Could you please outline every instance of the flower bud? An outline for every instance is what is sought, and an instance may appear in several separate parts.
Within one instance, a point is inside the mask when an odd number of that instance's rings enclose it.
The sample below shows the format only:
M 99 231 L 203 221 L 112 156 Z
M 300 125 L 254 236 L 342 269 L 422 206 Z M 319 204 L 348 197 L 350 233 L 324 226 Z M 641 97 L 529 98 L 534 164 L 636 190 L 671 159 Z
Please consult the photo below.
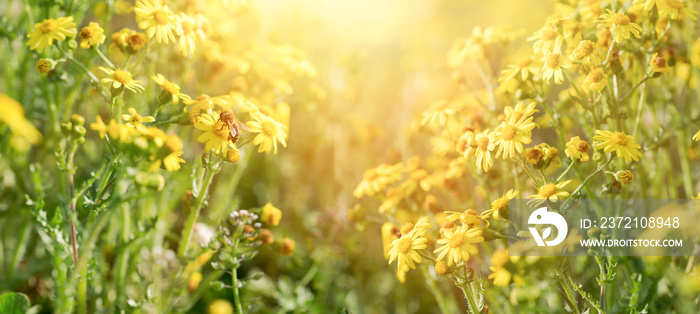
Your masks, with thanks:
M 56 62 L 50 59 L 41 59 L 37 61 L 36 65 L 36 69 L 41 73 L 47 73 L 51 71 L 55 68 Z
M 632 172 L 628 170 L 623 170 L 625 171 L 619 171 L 614 174 L 615 178 L 620 182 L 625 185 L 626 185 L 630 184 L 634 180 L 634 176 Z
M 83 126 L 85 121 L 84 117 L 78 114 L 72 114 L 71 117 L 71 122 L 72 122 L 74 126 Z

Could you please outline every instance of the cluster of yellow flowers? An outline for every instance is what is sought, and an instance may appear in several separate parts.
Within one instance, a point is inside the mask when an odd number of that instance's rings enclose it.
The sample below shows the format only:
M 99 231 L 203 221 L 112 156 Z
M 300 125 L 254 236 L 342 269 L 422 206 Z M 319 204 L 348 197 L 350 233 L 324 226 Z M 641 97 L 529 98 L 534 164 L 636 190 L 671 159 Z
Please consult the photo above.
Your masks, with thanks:
M 425 257 L 438 262 L 434 267 L 443 270 L 467 260 L 478 252 L 474 243 L 493 240 L 487 233 L 503 228 L 492 226 L 488 219 L 508 219 L 508 202 L 521 194 L 533 206 L 565 200 L 563 206 L 583 188 L 593 176 L 602 173 L 612 174 L 614 181 L 628 186 L 634 179 L 633 172 L 624 168 L 633 168 L 645 151 L 638 142 L 642 109 L 628 103 L 643 83 L 670 71 L 674 67 L 666 61 L 674 54 L 662 48 L 673 24 L 685 19 L 695 20 L 697 13 L 683 2 L 671 0 L 637 1 L 630 2 L 571 1 L 557 2 L 555 12 L 546 20 L 545 25 L 529 37 L 534 53 L 522 50 L 515 54 L 507 52 L 508 46 L 522 33 L 507 27 L 475 28 L 469 38 L 457 40 L 447 54 L 447 65 L 454 71 L 452 76 L 463 92 L 452 100 L 439 100 L 428 107 L 413 123 L 412 131 L 432 134 L 432 154 L 426 158 L 426 167 L 421 167 L 417 155 L 409 163 L 385 164 L 366 171 L 353 194 L 358 199 L 368 196 L 382 200 L 377 211 L 389 220 L 382 228 L 385 257 L 391 262 L 398 260 L 398 277 L 403 282 L 407 270 L 415 268 Z M 512 280 L 503 268 L 508 259 L 500 249 L 494 255 L 491 279 L 500 287 Z M 463 212 L 451 212 L 443 209 L 470 203 L 478 205 L 480 199 L 490 203 L 490 207 L 480 213 L 470 209 Z M 504 188 L 503 179 L 515 180 L 515 186 L 494 200 L 489 195 L 495 187 L 487 181 L 497 180 Z M 587 180 L 581 171 L 590 160 L 598 164 Z M 574 126 L 569 115 L 589 118 L 590 123 Z M 532 192 L 526 191 L 519 182 L 525 174 L 534 187 Z M 436 241 L 429 235 L 433 225 L 439 225 L 440 239 Z M 434 258 L 428 251 L 435 243 L 445 245 L 432 251 L 439 254 Z M 567 179 L 570 169 L 575 169 L 579 179 Z M 574 182 L 578 183 L 574 195 L 565 189 Z M 628 112 L 637 112 L 637 119 L 627 119 Z M 510 162 L 496 165 L 498 158 Z M 402 173 L 408 173 L 408 179 L 402 182 Z M 700 131 L 692 138 L 700 142 Z M 444 192 L 451 192 L 453 197 L 444 197 Z M 439 264 L 447 256 L 447 266 Z M 568 159 L 560 157 L 560 148 Z M 400 228 L 395 225 L 402 222 L 407 224 Z M 513 55 L 518 62 L 509 63 Z M 541 143 L 530 146 L 535 140 Z

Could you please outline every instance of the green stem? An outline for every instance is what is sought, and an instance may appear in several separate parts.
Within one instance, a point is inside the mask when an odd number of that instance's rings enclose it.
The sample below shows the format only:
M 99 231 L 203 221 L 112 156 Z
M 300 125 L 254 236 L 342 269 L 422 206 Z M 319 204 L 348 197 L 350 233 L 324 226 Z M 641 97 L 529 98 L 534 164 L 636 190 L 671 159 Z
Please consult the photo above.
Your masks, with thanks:
M 203 182 L 194 204 L 189 214 L 184 227 L 182 236 L 179 243 L 178 252 L 178 256 L 183 259 L 186 257 L 186 253 L 189 243 L 192 231 L 200 210 L 208 192 L 209 185 L 210 185 L 214 176 L 219 170 L 212 167 L 208 167 L 207 171 Z
M 102 60 L 112 69 L 116 68 L 115 67 L 115 65 L 103 54 L 99 48 L 95 48 L 95 50 Z
M 571 202 L 572 198 L 575 195 L 594 177 L 600 173 L 603 172 L 606 167 L 611 163 L 614 158 L 610 158 L 605 164 L 601 166 L 593 173 L 586 178 L 569 196 L 563 204 L 562 203 L 561 209 L 566 209 L 566 205 L 567 205 Z
M 27 238 L 31 230 L 29 222 L 30 222 L 30 219 L 24 219 L 24 220 L 20 229 L 19 237 L 17 241 L 17 244 L 12 257 L 8 273 L 8 279 L 12 279 L 13 275 L 18 273 L 18 266 L 22 256 L 23 256 L 26 248 L 27 243 Z
M 555 181 L 555 183 L 559 183 L 564 177 L 572 168 L 575 162 L 572 160 L 569 165 L 565 170 Z
M 83 267 L 85 268 L 80 269 L 80 273 L 78 281 L 78 313 L 83 314 L 87 313 L 87 267 Z
M 469 312 L 473 314 L 478 314 L 479 312 L 478 308 L 477 307 L 477 303 L 475 297 L 472 292 L 470 286 L 466 286 L 469 284 L 465 283 L 464 284 L 460 286 L 467 300 L 469 309 Z
M 238 280 L 237 273 L 238 265 L 234 264 L 234 267 L 231 272 L 232 280 L 232 286 L 234 301 L 236 312 L 240 314 L 244 313 L 242 309 L 238 286 Z M 233 247 L 233 254 L 232 254 L 235 264 L 235 259 L 237 247 L 239 243 L 237 239 Z
M 420 268 L 423 275 L 426 279 L 426 283 L 431 292 L 434 296 L 440 310 L 443 314 L 451 313 L 448 308 L 443 295 L 441 291 L 437 285 L 436 281 L 427 270 L 425 266 L 421 266 Z
M 576 304 L 576 302 L 575 297 L 574 297 L 570 287 L 568 285 L 563 279 L 563 275 L 560 273 L 554 274 L 556 279 L 560 284 L 563 288 L 568 299 L 572 306 L 575 313 L 580 313 L 580 312 Z

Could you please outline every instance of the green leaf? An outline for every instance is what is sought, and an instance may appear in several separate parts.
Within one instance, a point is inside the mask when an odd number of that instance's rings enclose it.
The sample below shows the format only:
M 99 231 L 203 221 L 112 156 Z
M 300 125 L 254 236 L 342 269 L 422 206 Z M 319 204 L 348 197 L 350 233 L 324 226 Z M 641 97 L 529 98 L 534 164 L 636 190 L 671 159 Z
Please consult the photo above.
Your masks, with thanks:
M 0 313 L 9 314 L 25 314 L 29 310 L 30 304 L 29 298 L 25 294 L 19 293 L 9 292 L 11 293 L 6 293 L 0 296 Z

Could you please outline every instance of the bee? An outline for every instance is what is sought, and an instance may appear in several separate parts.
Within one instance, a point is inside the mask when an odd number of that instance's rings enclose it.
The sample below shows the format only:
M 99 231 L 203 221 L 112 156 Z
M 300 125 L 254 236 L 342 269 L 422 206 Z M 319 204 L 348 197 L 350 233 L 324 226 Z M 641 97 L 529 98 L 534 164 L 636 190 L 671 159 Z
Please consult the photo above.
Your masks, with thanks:
M 219 121 L 223 122 L 228 126 L 229 134 L 229 139 L 234 145 L 238 140 L 240 135 L 240 131 L 239 126 L 236 120 L 235 116 L 231 110 L 227 108 L 223 108 L 221 112 L 219 117 Z

